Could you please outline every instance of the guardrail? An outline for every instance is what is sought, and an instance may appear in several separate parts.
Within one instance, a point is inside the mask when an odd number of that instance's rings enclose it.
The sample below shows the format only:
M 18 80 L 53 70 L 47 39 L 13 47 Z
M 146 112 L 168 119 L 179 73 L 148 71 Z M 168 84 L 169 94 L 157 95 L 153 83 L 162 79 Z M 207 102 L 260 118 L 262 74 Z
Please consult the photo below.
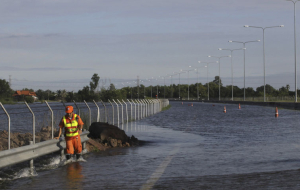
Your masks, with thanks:
M 64 150 L 66 146 L 65 140 L 62 140 L 53 139 L 46 141 L 21 147 L 8 150 L 1 151 L 0 154 L 0 168 L 12 165 L 30 160 L 30 167 L 32 171 L 33 169 L 33 159 L 41 156 L 55 152 L 60 151 L 62 158 L 64 155 Z M 82 154 L 87 152 L 85 144 L 88 139 L 90 139 L 86 136 L 90 133 L 88 131 L 84 131 L 81 135 L 81 140 L 83 144 L 83 150 Z

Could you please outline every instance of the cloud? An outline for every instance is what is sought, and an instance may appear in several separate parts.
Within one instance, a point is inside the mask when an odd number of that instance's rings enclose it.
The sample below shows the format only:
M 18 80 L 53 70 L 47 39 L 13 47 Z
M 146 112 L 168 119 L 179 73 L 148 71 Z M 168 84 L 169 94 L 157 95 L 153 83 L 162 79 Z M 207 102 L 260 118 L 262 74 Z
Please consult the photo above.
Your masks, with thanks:
M 6 38 L 24 38 L 33 37 L 31 35 L 25 34 L 13 34 L 11 35 L 3 37 Z
M 73 68 L 71 67 L 72 68 L 67 67 L 69 68 L 59 67 L 43 67 L 37 68 L 39 67 L 31 68 L 14 67 L 6 66 L 2 66 L 1 68 L 0 66 L 0 70 L 3 71 L 81 71 L 86 70 L 84 71 L 94 70 L 91 68 Z

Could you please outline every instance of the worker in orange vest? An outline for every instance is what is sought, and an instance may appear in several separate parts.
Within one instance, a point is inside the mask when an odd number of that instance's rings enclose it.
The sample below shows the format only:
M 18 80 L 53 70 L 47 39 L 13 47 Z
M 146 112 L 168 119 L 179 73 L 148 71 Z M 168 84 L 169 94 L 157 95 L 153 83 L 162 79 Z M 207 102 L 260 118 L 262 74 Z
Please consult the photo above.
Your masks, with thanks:
M 59 124 L 59 132 L 58 137 L 55 137 L 55 139 L 59 139 L 62 133 L 62 131 L 63 127 L 65 131 L 66 149 L 66 158 L 68 161 L 75 152 L 76 154 L 76 159 L 79 159 L 81 155 L 82 150 L 82 146 L 81 142 L 80 135 L 82 132 L 83 124 L 84 124 L 79 115 L 75 114 L 74 114 L 72 106 L 66 106 L 65 110 L 66 114 L 61 120 Z

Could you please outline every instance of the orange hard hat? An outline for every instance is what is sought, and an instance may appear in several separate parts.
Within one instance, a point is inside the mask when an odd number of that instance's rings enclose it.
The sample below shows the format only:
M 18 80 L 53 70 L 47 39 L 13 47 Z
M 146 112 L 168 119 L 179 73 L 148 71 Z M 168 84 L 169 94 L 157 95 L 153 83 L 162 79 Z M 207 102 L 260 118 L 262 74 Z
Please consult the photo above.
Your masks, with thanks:
M 66 106 L 65 112 L 68 113 L 72 113 L 73 111 L 73 106 Z

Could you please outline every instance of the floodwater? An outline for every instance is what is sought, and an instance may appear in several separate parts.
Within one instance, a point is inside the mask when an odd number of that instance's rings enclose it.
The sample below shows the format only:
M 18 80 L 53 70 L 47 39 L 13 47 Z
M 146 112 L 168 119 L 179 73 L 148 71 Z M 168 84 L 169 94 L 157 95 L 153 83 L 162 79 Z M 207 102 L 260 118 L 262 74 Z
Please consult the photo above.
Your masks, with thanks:
M 117 148 L 104 151 L 91 153 L 84 155 L 85 162 L 76 162 L 65 165 L 59 165 L 59 155 L 53 155 L 35 162 L 36 172 L 34 176 L 29 176 L 28 168 L 16 169 L 11 168 L 10 173 L 0 172 L 0 189 L 252 189 L 300 189 L 300 142 L 299 111 L 279 109 L 279 118 L 275 118 L 275 109 L 270 107 L 244 106 L 239 110 L 237 105 L 226 105 L 227 113 L 223 113 L 224 104 L 194 103 L 192 108 L 188 103 L 170 102 L 172 107 L 168 110 L 139 121 L 120 126 L 129 135 L 133 135 L 144 142 L 141 146 L 126 148 Z

